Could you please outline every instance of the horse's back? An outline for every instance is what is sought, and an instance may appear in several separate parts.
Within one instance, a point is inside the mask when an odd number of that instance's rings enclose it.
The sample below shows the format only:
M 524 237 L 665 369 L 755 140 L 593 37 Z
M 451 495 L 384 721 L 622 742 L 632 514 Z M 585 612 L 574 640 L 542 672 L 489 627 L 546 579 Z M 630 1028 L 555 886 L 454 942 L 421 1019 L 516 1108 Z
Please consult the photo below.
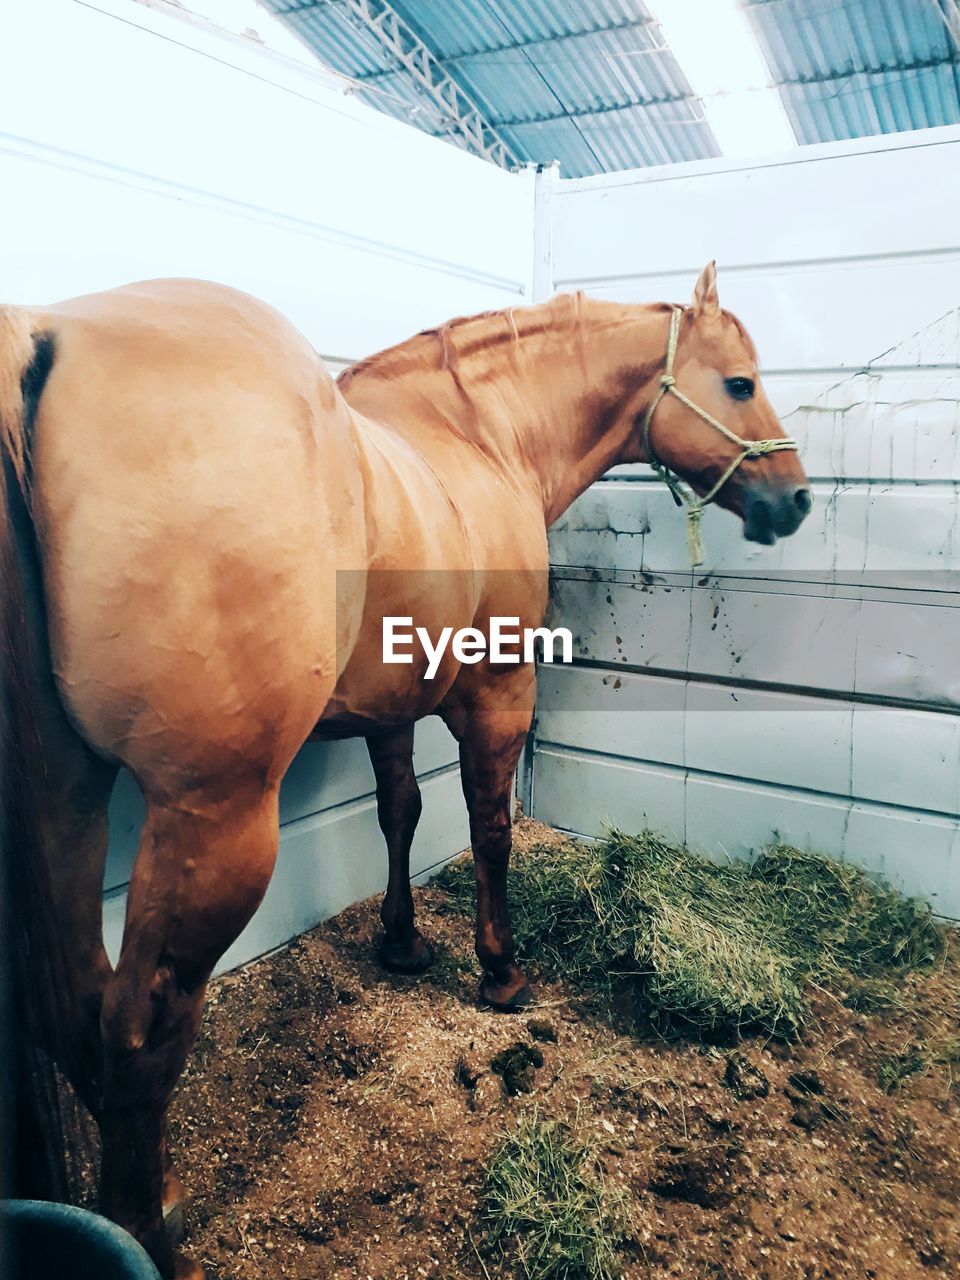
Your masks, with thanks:
M 34 324 L 51 335 L 55 355 L 37 415 L 32 452 L 35 513 L 43 552 L 52 652 L 67 706 L 94 747 L 125 762 L 160 790 L 177 789 L 189 778 L 242 768 L 281 772 L 334 686 L 338 653 L 350 646 L 351 619 L 335 612 L 335 562 L 363 564 L 362 490 L 348 410 L 306 339 L 272 308 L 230 288 L 193 281 L 158 281 L 73 300 L 34 313 Z

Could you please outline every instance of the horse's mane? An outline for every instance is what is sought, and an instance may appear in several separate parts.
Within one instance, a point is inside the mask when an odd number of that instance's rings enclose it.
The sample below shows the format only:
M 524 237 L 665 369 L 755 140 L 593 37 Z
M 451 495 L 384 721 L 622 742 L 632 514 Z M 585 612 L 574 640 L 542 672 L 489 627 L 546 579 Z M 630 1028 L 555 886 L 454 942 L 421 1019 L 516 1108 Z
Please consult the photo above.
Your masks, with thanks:
M 412 337 L 361 360 L 341 372 L 336 381 L 342 386 L 356 377 L 371 374 L 383 376 L 393 375 L 406 366 L 442 368 L 484 349 L 518 341 L 523 337 L 564 326 L 571 333 L 583 325 L 585 314 L 602 308 L 609 313 L 605 323 L 618 324 L 636 312 L 636 306 L 592 300 L 579 291 L 575 293 L 558 293 L 545 303 L 491 310 L 452 319 L 439 326 L 422 330 Z M 669 303 L 652 303 L 646 310 L 669 310 Z
M 360 360 L 340 372 L 337 383 L 343 388 L 356 378 L 368 375 L 384 377 L 394 376 L 407 368 L 443 368 L 481 350 L 519 341 L 520 337 L 565 325 L 571 332 L 584 324 L 584 312 L 602 307 L 607 313 L 603 323 L 614 326 L 634 316 L 641 307 L 647 313 L 668 313 L 674 304 L 663 302 L 629 305 L 588 299 L 581 291 L 571 294 L 558 293 L 547 302 L 530 306 L 495 309 L 451 319 L 439 326 L 425 329 L 405 340 Z M 733 323 L 752 358 L 757 359 L 753 341 L 738 317 L 725 309 L 722 314 Z
M 756 347 L 752 338 L 741 321 L 738 316 L 723 308 L 722 313 L 726 319 L 733 323 L 739 334 L 752 360 L 756 364 L 760 363 Z
M 521 334 L 548 328 L 561 310 L 563 303 L 570 303 L 571 295 L 559 294 L 546 303 L 530 307 L 493 309 L 471 315 L 456 317 L 438 326 L 425 329 L 403 341 L 358 361 L 340 373 L 337 380 L 341 385 L 359 376 L 371 373 L 384 375 L 410 363 L 424 367 L 426 357 L 433 356 L 438 368 L 446 364 L 451 350 L 455 350 L 458 358 L 482 349 L 517 340 Z M 542 317 L 540 324 L 518 326 L 518 316 L 525 320 L 538 312 Z

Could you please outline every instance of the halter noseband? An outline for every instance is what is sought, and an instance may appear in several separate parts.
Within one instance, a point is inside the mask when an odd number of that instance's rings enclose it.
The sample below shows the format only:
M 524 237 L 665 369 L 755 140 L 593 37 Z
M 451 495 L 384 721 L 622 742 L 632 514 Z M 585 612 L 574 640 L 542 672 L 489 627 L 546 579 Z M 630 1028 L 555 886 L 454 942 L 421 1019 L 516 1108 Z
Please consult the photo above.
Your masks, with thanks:
M 651 468 L 668 487 L 677 505 L 687 505 L 688 545 L 692 566 L 703 564 L 705 554 L 700 529 L 703 510 L 712 501 L 745 459 L 762 457 L 781 450 L 798 450 L 798 443 L 791 438 L 769 439 L 757 441 L 744 440 L 702 408 L 693 402 L 677 388 L 673 370 L 677 347 L 682 309 L 674 306 L 672 312 L 664 372 L 660 376 L 658 390 L 645 416 L 643 427 L 643 441 Z M 650 442 L 650 429 L 653 416 L 661 400 L 669 391 L 688 408 L 738 446 L 740 451 L 706 495 L 700 498 L 685 491 L 678 477 L 656 457 Z

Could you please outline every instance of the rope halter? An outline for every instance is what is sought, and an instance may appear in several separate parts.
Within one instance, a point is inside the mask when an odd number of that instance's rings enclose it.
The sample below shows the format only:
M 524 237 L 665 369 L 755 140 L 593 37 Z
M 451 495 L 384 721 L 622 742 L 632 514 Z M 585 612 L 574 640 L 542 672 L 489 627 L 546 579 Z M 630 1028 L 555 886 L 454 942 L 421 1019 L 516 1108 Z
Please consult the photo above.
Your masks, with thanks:
M 705 554 L 700 527 L 703 512 L 746 459 L 759 458 L 782 450 L 798 450 L 798 443 L 792 438 L 769 439 L 756 441 L 744 440 L 679 390 L 673 372 L 677 348 L 682 309 L 675 306 L 672 311 L 665 365 L 656 394 L 645 415 L 643 427 L 643 442 L 651 468 L 669 489 L 677 505 L 687 505 L 688 545 L 692 566 L 703 564 Z M 655 410 L 668 392 L 741 449 L 709 491 L 702 498 L 685 490 L 678 476 L 656 457 L 650 441 L 650 429 Z

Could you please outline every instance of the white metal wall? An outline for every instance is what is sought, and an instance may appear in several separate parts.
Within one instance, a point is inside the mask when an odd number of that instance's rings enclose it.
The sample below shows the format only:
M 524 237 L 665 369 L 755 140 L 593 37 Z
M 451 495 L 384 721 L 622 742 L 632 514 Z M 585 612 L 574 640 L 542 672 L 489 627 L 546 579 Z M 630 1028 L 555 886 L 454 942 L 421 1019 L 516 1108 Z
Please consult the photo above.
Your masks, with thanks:
M 201 276 L 244 288 L 284 310 L 336 366 L 456 315 L 530 300 L 533 182 L 530 174 L 510 175 L 359 105 L 337 82 L 182 16 L 122 0 L 32 0 L 0 6 L 0 296 L 4 302 L 42 302 L 153 276 Z M 376 822 L 372 775 L 362 743 L 308 746 L 283 786 L 281 856 L 266 902 L 224 962 L 232 965 L 276 945 L 385 883 L 385 856 Z M 412 857 L 417 872 L 454 853 L 468 841 L 454 743 L 438 721 L 418 729 L 417 760 L 426 808 Z M 118 946 L 127 881 L 142 814 L 141 800 L 130 778 L 122 774 L 113 802 L 105 913 L 109 946 Z
M 227 282 L 272 302 L 292 319 L 321 352 L 340 361 L 356 358 L 457 314 L 517 303 L 527 289 L 532 231 L 532 177 L 506 173 L 360 105 L 337 81 L 182 15 L 126 0 L 32 0 L 0 6 L 0 228 L 4 250 L 0 293 L 6 302 L 44 302 L 151 276 L 194 276 Z
M 542 181 L 552 213 L 549 257 L 554 287 L 624 300 L 688 300 L 697 271 L 711 257 L 718 259 L 721 302 L 741 316 L 758 343 L 768 392 L 800 444 L 817 501 L 800 533 L 771 550 L 744 543 L 733 517 L 711 508 L 703 522 L 709 562 L 694 575 L 689 569 L 682 516 L 646 468 L 621 468 L 588 491 L 553 528 L 554 612 L 577 636 L 577 665 L 543 670 L 531 791 L 536 817 L 591 835 L 609 821 L 630 829 L 649 823 L 703 847 L 744 855 L 774 835 L 852 858 L 931 898 L 942 912 L 960 917 L 960 580 L 960 348 L 957 305 L 960 300 L 960 130 L 950 129 L 808 149 L 786 160 L 748 165 L 707 163 L 569 182 Z

